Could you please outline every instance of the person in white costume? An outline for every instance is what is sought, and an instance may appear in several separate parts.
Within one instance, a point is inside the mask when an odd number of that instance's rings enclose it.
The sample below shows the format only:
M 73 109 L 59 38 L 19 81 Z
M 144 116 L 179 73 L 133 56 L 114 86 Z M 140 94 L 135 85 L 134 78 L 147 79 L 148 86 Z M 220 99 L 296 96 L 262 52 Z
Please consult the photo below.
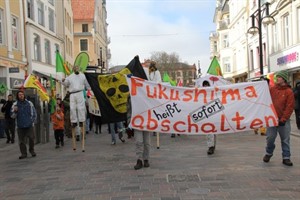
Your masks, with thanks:
M 149 78 L 148 80 L 158 83 L 161 83 L 162 81 L 161 74 L 156 67 L 156 63 L 152 61 L 150 64 L 149 69 Z
M 76 148 L 75 133 L 77 125 L 77 122 L 79 122 L 79 126 L 81 130 L 82 142 L 82 152 L 85 152 L 85 130 L 84 126 L 86 119 L 86 107 L 84 95 L 84 89 L 90 89 L 90 87 L 88 83 L 84 74 L 79 72 L 79 67 L 74 65 L 73 69 L 74 73 L 64 79 L 62 79 L 62 84 L 67 87 L 70 94 L 70 118 L 72 125 L 72 137 L 73 149 L 75 152 Z

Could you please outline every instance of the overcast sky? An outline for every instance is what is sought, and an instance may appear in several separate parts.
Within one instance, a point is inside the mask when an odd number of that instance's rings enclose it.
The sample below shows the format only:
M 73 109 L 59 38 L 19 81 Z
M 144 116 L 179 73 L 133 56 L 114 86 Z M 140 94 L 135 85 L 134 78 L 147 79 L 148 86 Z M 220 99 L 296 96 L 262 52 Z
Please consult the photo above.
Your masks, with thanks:
M 108 47 L 111 51 L 112 56 L 110 62 L 110 66 L 121 65 L 127 65 L 135 55 L 139 55 L 141 62 L 150 57 L 152 52 L 163 51 L 170 53 L 174 52 L 178 54 L 181 62 L 185 62 L 191 65 L 195 63 L 198 67 L 198 61 L 200 61 L 200 65 L 202 69 L 202 74 L 207 69 L 210 62 L 209 35 L 211 31 L 215 31 L 216 27 L 213 22 L 216 0 L 106 0 L 107 6 L 108 37 L 110 37 L 111 42 Z

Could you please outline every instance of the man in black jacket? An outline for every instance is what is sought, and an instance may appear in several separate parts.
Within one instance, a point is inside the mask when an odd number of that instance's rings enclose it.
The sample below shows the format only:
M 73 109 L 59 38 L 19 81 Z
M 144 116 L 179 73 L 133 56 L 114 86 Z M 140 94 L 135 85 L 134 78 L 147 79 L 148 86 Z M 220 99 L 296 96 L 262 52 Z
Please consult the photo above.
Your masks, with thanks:
M 15 139 L 15 119 L 11 118 L 10 114 L 11 108 L 13 104 L 13 98 L 12 94 L 9 94 L 8 97 L 8 99 L 4 105 L 2 106 L 1 111 L 1 112 L 5 113 L 5 131 L 7 138 L 7 142 L 5 143 L 14 143 Z
M 295 117 L 298 130 L 300 130 L 300 81 L 299 79 L 296 83 L 296 85 L 293 91 L 294 92 L 295 104 L 294 110 L 295 112 L 295 116 L 297 117 Z

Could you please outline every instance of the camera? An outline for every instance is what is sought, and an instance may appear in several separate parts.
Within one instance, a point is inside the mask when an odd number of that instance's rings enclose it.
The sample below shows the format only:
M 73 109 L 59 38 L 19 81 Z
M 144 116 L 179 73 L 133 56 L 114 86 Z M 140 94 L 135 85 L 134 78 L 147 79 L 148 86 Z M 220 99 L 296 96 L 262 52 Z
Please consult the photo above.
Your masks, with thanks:
M 6 100 L 5 99 L 1 99 L 0 102 L 1 104 L 5 104 L 6 102 Z

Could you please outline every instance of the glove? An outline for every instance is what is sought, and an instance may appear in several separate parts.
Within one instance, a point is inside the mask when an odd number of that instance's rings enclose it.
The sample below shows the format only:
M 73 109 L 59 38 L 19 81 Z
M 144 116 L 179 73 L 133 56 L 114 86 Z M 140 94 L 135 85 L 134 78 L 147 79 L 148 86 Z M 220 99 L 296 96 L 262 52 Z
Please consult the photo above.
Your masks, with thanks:
M 286 122 L 279 121 L 278 125 L 281 126 L 285 126 L 285 124 Z

